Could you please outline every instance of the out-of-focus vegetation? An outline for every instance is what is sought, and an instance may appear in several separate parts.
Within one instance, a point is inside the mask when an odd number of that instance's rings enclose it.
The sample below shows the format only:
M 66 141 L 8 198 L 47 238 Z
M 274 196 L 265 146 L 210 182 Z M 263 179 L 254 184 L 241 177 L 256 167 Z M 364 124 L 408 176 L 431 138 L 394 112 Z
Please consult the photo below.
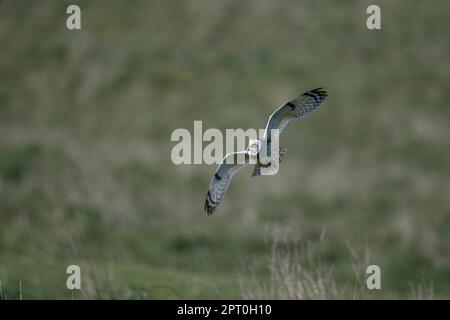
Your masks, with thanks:
M 272 230 L 288 228 L 305 246 L 311 242 L 318 246 L 321 232 L 326 228 L 326 250 L 320 250 L 320 266 L 332 272 L 320 294 L 274 295 L 279 298 L 354 297 L 354 287 L 364 285 L 355 280 L 353 252 L 370 252 L 369 264 L 379 264 L 382 270 L 382 289 L 375 292 L 362 289 L 364 298 L 408 298 L 420 287 L 432 288 L 434 298 L 450 298 L 450 89 L 449 1 L 254 1 L 197 0 L 157 1 L 76 1 L 82 9 L 82 31 L 66 30 L 66 7 L 74 1 L 43 1 L 5 0 L 0 3 L 0 293 L 2 298 L 117 298 L 217 298 L 264 297 L 264 292 L 255 292 L 244 280 L 271 281 L 270 260 Z M 174 166 L 170 159 L 172 131 L 177 128 L 192 129 L 194 120 L 202 120 L 205 128 L 263 128 L 273 109 L 298 93 L 323 85 L 331 94 L 322 107 L 304 121 L 293 123 L 283 132 L 281 143 L 289 152 L 277 176 L 250 178 L 251 167 L 236 175 L 220 209 L 210 218 L 203 211 L 205 193 L 215 166 L 201 165 Z M 382 6 L 382 31 L 369 31 L 366 27 L 366 7 L 374 2 Z M 78 264 L 82 271 L 82 290 L 73 294 L 65 288 L 68 264 Z M 288 272 L 295 282 L 304 273 Z M 252 272 L 242 271 L 251 265 Z

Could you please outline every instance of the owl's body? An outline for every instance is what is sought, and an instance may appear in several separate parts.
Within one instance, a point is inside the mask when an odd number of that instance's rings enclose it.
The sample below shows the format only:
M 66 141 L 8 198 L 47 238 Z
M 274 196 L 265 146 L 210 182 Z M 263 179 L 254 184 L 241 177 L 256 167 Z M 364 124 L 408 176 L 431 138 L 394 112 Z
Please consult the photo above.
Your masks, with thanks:
M 205 202 L 205 209 L 210 216 L 213 213 L 222 201 L 234 174 L 256 160 L 256 164 L 253 171 L 252 176 L 267 175 L 271 175 L 277 173 L 281 162 L 286 153 L 287 149 L 278 147 L 279 137 L 282 131 L 291 120 L 303 118 L 307 114 L 315 110 L 325 99 L 328 94 L 321 87 L 304 93 L 296 98 L 288 102 L 276 110 L 269 118 L 263 138 L 262 140 L 251 139 L 247 150 L 228 154 L 224 158 L 213 176 L 208 190 Z

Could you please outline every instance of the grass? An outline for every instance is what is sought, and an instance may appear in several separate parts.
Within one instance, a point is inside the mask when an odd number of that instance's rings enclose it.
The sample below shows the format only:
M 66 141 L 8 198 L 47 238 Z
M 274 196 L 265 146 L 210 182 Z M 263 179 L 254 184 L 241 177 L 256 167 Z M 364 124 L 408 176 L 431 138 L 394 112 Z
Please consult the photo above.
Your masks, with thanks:
M 348 258 L 345 262 L 347 270 L 353 270 L 353 276 L 340 277 L 336 276 L 339 272 L 331 261 L 329 251 L 331 247 L 326 239 L 326 228 L 324 228 L 318 239 L 305 240 L 298 237 L 289 229 L 276 229 L 273 240 L 270 254 L 266 265 L 253 261 L 243 261 L 240 277 L 241 294 L 244 299 L 281 299 L 285 300 L 324 299 L 357 299 L 400 298 L 392 291 L 381 293 L 386 288 L 374 289 L 367 289 L 366 282 L 371 272 L 366 269 L 373 261 L 369 247 L 365 247 L 362 252 L 356 252 L 352 244 L 348 243 Z M 422 282 L 410 283 L 410 293 L 402 298 L 417 299 L 433 299 L 433 286 Z M 382 283 L 384 275 L 381 271 L 380 276 Z
M 324 248 L 324 238 L 322 234 L 317 243 L 312 242 L 308 242 L 305 246 L 301 246 L 300 242 L 289 238 L 285 230 L 274 238 L 267 266 L 270 276 L 270 281 L 254 272 L 244 271 L 241 277 L 241 290 L 245 299 L 293 299 L 297 300 L 310 299 L 330 299 L 339 297 L 337 287 L 333 274 L 333 267 L 328 265 L 325 269 L 321 260 Z M 346 288 L 343 286 L 339 293 L 342 298 Z
M 308 1 L 137 1 L 131 6 L 121 1 L 97 2 L 80 0 L 82 31 L 67 31 L 65 24 L 67 1 L 5 1 L 0 1 L 0 111 L 0 297 L 9 299 L 132 298 L 241 298 L 265 293 L 250 290 L 254 283 L 267 285 L 274 275 L 292 277 L 305 287 L 305 274 L 296 271 L 306 260 L 289 260 L 294 268 L 273 274 L 267 268 L 274 230 L 290 228 L 294 239 L 300 238 L 300 254 L 308 242 L 317 248 L 322 274 L 307 270 L 312 282 L 293 298 L 323 297 L 351 298 L 356 284 L 353 253 L 370 252 L 370 263 L 382 267 L 382 291 L 355 295 L 364 298 L 393 298 L 430 297 L 450 298 L 450 200 L 450 171 L 449 82 L 448 1 L 438 1 L 432 5 L 421 1 L 353 1 L 320 3 Z M 306 120 L 288 125 L 280 142 L 289 151 L 277 176 L 255 181 L 249 168 L 235 177 L 220 209 L 210 218 L 201 210 L 214 165 L 176 166 L 170 162 L 171 134 L 175 128 L 192 128 L 194 120 L 203 120 L 203 128 L 261 128 L 274 108 L 302 91 L 322 86 L 331 93 L 324 105 Z M 367 4 L 379 3 L 382 10 L 382 31 L 368 31 L 365 26 Z M 82 291 L 73 293 L 65 288 L 67 265 L 78 264 L 82 271 Z M 310 285 L 322 280 L 336 286 L 336 292 L 314 291 Z M 256 266 L 255 273 L 244 271 L 242 260 Z M 249 288 L 242 287 L 242 273 L 248 276 Z M 326 226 L 326 243 L 320 242 L 320 235 Z M 284 256 L 274 255 L 283 266 Z

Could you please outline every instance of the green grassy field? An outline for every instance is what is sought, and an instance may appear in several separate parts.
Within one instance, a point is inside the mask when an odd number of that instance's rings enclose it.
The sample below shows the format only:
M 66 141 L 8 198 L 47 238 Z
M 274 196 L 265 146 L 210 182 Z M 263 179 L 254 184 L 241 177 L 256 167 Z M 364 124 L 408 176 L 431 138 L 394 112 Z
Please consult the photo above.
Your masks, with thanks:
M 450 89 L 449 1 L 306 1 L 102 1 L 76 1 L 82 9 L 82 31 L 66 30 L 66 7 L 74 1 L 33 1 L 5 0 L 0 3 L 0 297 L 5 299 L 132 298 L 237 298 L 260 297 L 291 298 L 450 298 Z M 203 210 L 204 197 L 215 165 L 174 165 L 171 161 L 171 132 L 177 128 L 193 129 L 193 120 L 203 120 L 203 128 L 263 128 L 273 109 L 305 90 L 324 86 L 330 95 L 321 108 L 305 120 L 289 124 L 279 142 L 289 149 L 278 176 L 251 178 L 251 167 L 236 175 L 220 209 L 209 218 Z M 382 290 L 364 290 L 364 270 L 371 263 L 382 267 Z M 370 32 L 366 27 L 366 7 L 374 2 L 382 7 L 382 30 Z M 65 287 L 69 263 L 81 266 L 82 290 L 73 293 Z

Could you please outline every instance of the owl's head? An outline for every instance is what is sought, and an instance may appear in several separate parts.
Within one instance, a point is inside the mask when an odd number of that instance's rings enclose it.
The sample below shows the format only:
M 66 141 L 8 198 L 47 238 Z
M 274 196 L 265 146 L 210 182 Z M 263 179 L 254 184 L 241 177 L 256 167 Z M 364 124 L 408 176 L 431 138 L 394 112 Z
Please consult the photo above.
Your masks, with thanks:
M 248 149 L 247 148 L 247 153 L 251 156 L 256 156 L 260 150 L 261 148 L 261 143 L 259 140 L 255 139 L 250 139 Z

